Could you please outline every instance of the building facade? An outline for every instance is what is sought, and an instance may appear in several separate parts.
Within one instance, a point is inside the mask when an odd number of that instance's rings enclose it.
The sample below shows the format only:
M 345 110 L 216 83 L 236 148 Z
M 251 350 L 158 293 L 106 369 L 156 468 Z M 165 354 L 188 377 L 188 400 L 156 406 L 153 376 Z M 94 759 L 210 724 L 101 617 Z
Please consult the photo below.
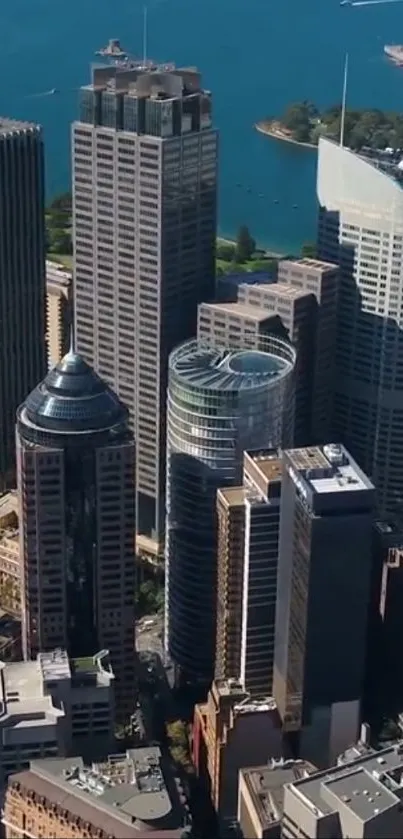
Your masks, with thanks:
M 165 520 L 166 392 L 169 353 L 179 342 L 196 334 L 198 302 L 214 297 L 218 137 L 212 126 L 211 94 L 203 89 L 200 73 L 193 69 L 176 69 L 173 65 L 130 64 L 93 69 L 92 82 L 80 91 L 80 118 L 72 128 L 75 277 L 75 332 L 78 351 L 115 390 L 128 408 L 137 444 L 137 513 L 138 549 L 158 554 L 162 551 Z
M 317 191 L 320 208 L 318 247 L 320 256 L 340 263 L 340 279 L 337 336 L 334 433 L 346 446 L 377 487 L 379 513 L 382 518 L 389 514 L 402 516 L 403 440 L 403 194 L 401 172 L 390 165 L 385 172 L 378 161 L 372 162 L 322 137 L 319 144 Z
M 252 698 L 272 695 L 279 528 L 282 467 L 281 452 L 275 450 L 255 450 L 244 453 L 243 486 L 218 490 L 217 497 L 217 575 L 215 679 L 235 679 L 241 683 Z
M 265 351 L 217 349 L 197 341 L 187 342 L 171 353 L 169 371 L 167 442 L 166 604 L 165 644 L 181 678 L 203 683 L 211 682 L 214 670 L 216 561 L 216 493 L 218 488 L 238 484 L 242 474 L 243 452 L 249 448 L 279 445 L 289 435 L 292 440 L 293 406 L 293 374 L 295 362 L 295 352 L 289 343 L 273 337 L 267 340 Z
M 359 735 L 360 707 L 365 672 L 367 632 L 372 570 L 372 533 L 375 499 L 375 488 L 341 445 L 329 445 L 283 452 L 274 671 L 273 690 L 285 731 L 300 733 L 300 756 L 320 766 L 327 765 Z
M 193 760 L 198 777 L 207 784 L 212 802 L 219 819 L 219 826 L 221 830 L 236 819 L 237 813 L 238 781 L 239 770 L 244 767 L 258 765 L 272 758 L 279 758 L 282 753 L 282 742 L 281 725 L 275 702 L 271 696 L 254 702 L 240 684 L 234 680 L 213 682 L 206 702 L 195 706 L 193 732 Z
M 0 198 L 0 271 L 2 279 L 2 292 L 0 306 L 2 333 L 0 356 L 0 379 L 2 414 L 0 430 L 0 480 L 2 487 L 15 486 L 15 414 L 18 407 L 29 392 L 46 372 L 45 325 L 45 243 L 44 220 L 44 146 L 41 128 L 33 124 L 0 118 L 0 177 L 2 186 Z
M 116 690 L 119 700 L 133 702 L 134 658 L 134 565 L 135 543 L 134 490 L 134 442 L 128 426 L 128 412 L 116 396 L 79 355 L 69 352 L 27 398 L 18 411 L 16 436 L 20 506 L 20 540 L 22 568 L 23 649 L 26 660 L 35 657 L 38 652 L 63 647 L 73 657 L 92 655 L 96 649 L 109 649 L 117 682 Z
M 46 299 L 48 368 L 50 369 L 58 363 L 68 351 L 70 344 L 70 338 L 72 323 L 72 274 L 57 263 L 46 260 Z

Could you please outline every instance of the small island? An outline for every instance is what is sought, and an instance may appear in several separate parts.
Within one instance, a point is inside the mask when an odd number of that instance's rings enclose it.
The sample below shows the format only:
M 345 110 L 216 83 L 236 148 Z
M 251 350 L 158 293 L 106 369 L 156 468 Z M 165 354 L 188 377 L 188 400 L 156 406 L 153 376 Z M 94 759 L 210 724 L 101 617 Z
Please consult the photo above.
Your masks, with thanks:
M 280 118 L 267 118 L 257 123 L 255 127 L 260 132 L 277 139 L 308 147 L 315 148 L 321 135 L 338 141 L 340 135 L 342 106 L 337 104 L 321 112 L 311 101 L 291 104 Z M 388 148 L 395 150 L 403 148 L 403 113 L 385 112 L 377 109 L 359 110 L 347 109 L 345 113 L 344 144 L 355 151 L 365 148 L 380 150 Z

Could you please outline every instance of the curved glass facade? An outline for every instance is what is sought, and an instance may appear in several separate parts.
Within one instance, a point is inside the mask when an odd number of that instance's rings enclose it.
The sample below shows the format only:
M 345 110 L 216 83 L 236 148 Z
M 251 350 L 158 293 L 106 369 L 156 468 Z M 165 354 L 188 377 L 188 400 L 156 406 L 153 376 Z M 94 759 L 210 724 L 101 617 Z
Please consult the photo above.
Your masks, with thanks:
M 166 546 L 166 643 L 170 656 L 187 678 L 208 682 L 212 678 L 215 630 L 215 518 L 216 492 L 219 487 L 241 483 L 243 452 L 249 448 L 264 448 L 290 444 L 292 440 L 293 414 L 293 374 L 295 362 L 295 351 L 288 343 L 274 337 L 268 337 L 265 352 L 214 349 L 192 340 L 176 349 L 170 356 L 169 371 L 167 425 L 167 511 Z

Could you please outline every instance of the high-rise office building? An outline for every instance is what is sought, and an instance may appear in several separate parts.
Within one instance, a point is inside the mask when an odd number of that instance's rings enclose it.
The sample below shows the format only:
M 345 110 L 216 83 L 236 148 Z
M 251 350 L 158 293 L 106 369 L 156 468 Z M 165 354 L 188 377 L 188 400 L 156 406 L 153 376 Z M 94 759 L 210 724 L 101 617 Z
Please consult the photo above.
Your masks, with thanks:
M 75 322 L 77 349 L 114 390 L 128 407 L 137 445 L 137 524 L 139 549 L 157 553 L 162 550 L 165 515 L 166 395 L 169 352 L 180 342 L 197 334 L 197 304 L 214 296 L 218 136 L 212 127 L 211 94 L 202 88 L 201 75 L 194 69 L 177 69 L 172 65 L 132 64 L 94 69 L 90 84 L 80 90 L 80 120 L 73 125 L 73 188 L 75 271 Z
M 118 702 L 133 701 L 134 659 L 134 558 L 135 548 L 134 483 L 134 443 L 128 427 L 128 412 L 116 396 L 79 355 L 70 351 L 25 400 L 17 414 L 17 466 L 20 503 L 20 533 L 22 580 L 23 643 L 24 659 L 34 658 L 38 652 L 63 646 L 72 657 L 92 655 L 99 649 L 109 649 L 115 675 Z
M 218 488 L 239 484 L 242 476 L 243 451 L 250 448 L 276 447 L 286 439 L 292 439 L 294 349 L 285 341 L 268 336 L 265 351 L 214 348 L 197 341 L 186 342 L 171 354 L 169 368 L 167 439 L 167 522 L 166 545 L 166 615 L 165 644 L 180 677 L 204 683 L 210 683 L 214 670 L 216 587 L 216 494 Z
M 297 350 L 295 396 L 295 415 L 294 442 L 296 446 L 328 441 L 331 430 L 337 309 L 338 268 L 335 264 L 304 258 L 296 260 L 281 260 L 278 264 L 278 282 L 258 285 L 240 284 L 238 292 L 238 301 L 280 318 L 287 335 Z
M 0 437 L 0 482 L 3 487 L 7 485 L 15 486 L 15 413 L 24 398 L 46 372 L 45 325 L 45 245 L 44 222 L 44 153 L 42 132 L 39 126 L 23 122 L 0 118 L 0 179 L 2 187 L 0 197 L 0 261 L 1 289 L 0 315 L 2 326 L 0 357 L 0 390 L 1 412 Z
M 380 516 L 403 514 L 403 212 L 402 172 L 390 163 L 384 172 L 381 161 L 370 161 L 326 139 L 321 139 L 319 145 L 317 192 L 321 208 L 319 224 L 318 248 L 320 256 L 340 263 L 340 278 L 336 354 L 334 431 L 376 485 Z
M 280 452 L 276 450 L 257 450 L 244 453 L 243 485 L 219 490 L 217 494 L 217 569 L 215 679 L 237 679 L 252 697 L 272 695 L 278 550 L 282 466 Z
M 375 497 L 373 486 L 342 445 L 331 444 L 321 447 L 298 449 L 283 452 L 283 469 L 281 497 L 275 648 L 273 690 L 285 731 L 300 732 L 300 755 L 320 766 L 325 765 L 357 738 L 360 720 L 360 706 L 365 670 L 367 627 L 372 573 L 372 533 Z

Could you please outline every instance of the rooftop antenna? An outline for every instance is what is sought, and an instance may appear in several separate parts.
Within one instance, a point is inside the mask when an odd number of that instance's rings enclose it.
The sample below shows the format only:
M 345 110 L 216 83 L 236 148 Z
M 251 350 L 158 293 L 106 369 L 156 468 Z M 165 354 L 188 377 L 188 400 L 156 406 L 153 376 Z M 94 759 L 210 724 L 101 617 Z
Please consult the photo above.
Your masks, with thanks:
M 344 70 L 343 88 L 342 103 L 341 120 L 340 129 L 340 147 L 343 147 L 344 143 L 345 123 L 346 102 L 347 92 L 348 75 L 349 55 L 347 51 L 345 55 Z
M 146 4 L 143 9 L 143 66 L 146 67 L 147 55 L 147 27 L 148 23 L 147 19 L 148 13 Z

